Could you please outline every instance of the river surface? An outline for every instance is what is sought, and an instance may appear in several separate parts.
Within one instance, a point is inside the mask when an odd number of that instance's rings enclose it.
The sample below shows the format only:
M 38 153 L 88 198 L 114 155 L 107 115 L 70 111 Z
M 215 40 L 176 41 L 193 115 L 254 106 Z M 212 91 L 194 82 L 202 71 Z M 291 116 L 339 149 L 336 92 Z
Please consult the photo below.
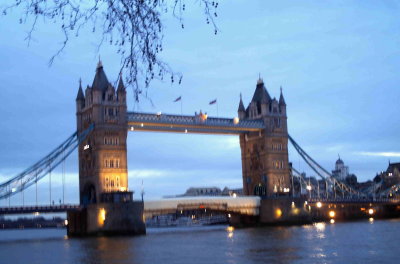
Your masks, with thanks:
M 393 220 L 382 220 L 339 223 L 320 223 L 312 225 L 281 227 L 248 228 L 231 230 L 225 226 L 178 228 L 166 228 L 148 229 L 148 234 L 144 236 L 132 237 L 95 237 L 82 239 L 74 238 L 67 238 L 65 229 L 0 230 L 0 263 L 58 263 L 119 263 L 143 263 L 147 264 L 160 263 L 208 263 L 349 263 L 400 263 L 400 219 Z

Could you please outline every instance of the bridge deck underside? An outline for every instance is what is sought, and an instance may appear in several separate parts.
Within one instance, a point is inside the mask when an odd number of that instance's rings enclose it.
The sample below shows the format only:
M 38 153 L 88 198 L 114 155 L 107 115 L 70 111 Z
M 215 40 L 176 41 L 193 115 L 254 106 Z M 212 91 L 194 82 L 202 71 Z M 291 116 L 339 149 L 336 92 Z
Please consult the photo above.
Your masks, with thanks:
M 198 116 L 172 115 L 164 114 L 151 114 L 145 113 L 127 112 L 128 129 L 132 131 L 152 131 L 165 132 L 188 133 L 213 134 L 229 134 L 238 135 L 244 133 L 261 131 L 265 125 L 262 120 L 238 120 L 226 118 L 218 118 L 210 117 L 204 120 L 203 120 Z

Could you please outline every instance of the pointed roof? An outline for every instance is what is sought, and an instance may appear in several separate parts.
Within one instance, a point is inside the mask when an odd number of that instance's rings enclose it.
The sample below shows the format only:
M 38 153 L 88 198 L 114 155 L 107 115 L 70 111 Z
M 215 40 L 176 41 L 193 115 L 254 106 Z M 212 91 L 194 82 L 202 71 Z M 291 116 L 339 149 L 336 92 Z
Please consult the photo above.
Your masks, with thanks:
M 102 62 L 99 60 L 96 70 L 96 73 L 93 82 L 92 87 L 93 89 L 102 90 L 107 90 L 109 83 L 109 82 L 104 72 Z
M 255 91 L 252 100 L 252 102 L 256 102 L 267 103 L 271 101 L 271 98 L 264 85 L 264 83 L 262 79 L 260 77 L 257 82 L 256 90 Z
M 238 112 L 245 112 L 246 111 L 242 100 L 242 94 L 240 94 L 240 101 L 238 109 Z
M 119 77 L 119 81 L 117 91 L 124 91 L 125 89 L 125 87 L 123 81 L 122 73 L 120 73 Z
M 81 82 L 81 78 L 79 82 L 79 87 L 76 99 L 77 101 L 80 100 L 85 100 L 85 98 L 83 92 Z
M 282 105 L 286 105 L 285 101 L 283 96 L 282 87 L 280 87 L 280 93 L 279 104 Z

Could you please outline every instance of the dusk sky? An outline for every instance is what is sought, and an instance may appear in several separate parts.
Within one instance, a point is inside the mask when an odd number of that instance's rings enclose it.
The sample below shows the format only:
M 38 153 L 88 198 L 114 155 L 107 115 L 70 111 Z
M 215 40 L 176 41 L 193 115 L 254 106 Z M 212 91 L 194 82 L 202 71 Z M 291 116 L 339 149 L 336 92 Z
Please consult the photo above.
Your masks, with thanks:
M 246 107 L 250 101 L 260 73 L 271 96 L 278 97 L 281 85 L 287 105 L 289 134 L 316 160 L 328 170 L 332 170 L 339 154 L 360 181 L 372 179 L 378 171 L 386 170 L 389 161 L 400 163 L 399 116 L 400 80 L 400 3 L 396 1 L 251 1 L 220 1 L 217 24 L 221 32 L 214 36 L 213 28 L 206 24 L 201 8 L 187 0 L 188 7 L 184 17 L 185 29 L 169 14 L 164 15 L 165 36 L 162 57 L 174 70 L 184 75 L 182 85 L 154 81 L 147 92 L 154 105 L 144 98 L 134 106 L 132 92 L 128 87 L 128 111 L 180 113 L 180 103 L 172 103 L 175 98 L 183 96 L 183 114 L 193 114 L 201 109 L 211 116 L 217 116 L 216 105 L 207 104 L 217 97 L 219 117 L 236 117 L 240 92 Z M 25 39 L 30 24 L 19 25 L 20 13 L 16 10 L 7 16 L 0 16 L 0 85 L 1 89 L 0 120 L 0 183 L 14 176 L 47 154 L 76 130 L 75 101 L 80 77 L 84 86 L 92 84 L 99 54 L 110 82 L 117 80 L 120 60 L 114 48 L 106 44 L 97 53 L 98 33 L 91 33 L 90 27 L 77 38 L 72 38 L 63 52 L 49 68 L 48 61 L 61 45 L 62 37 L 57 24 L 40 21 L 29 46 Z M 142 179 L 147 199 L 182 193 L 191 186 L 241 187 L 242 183 L 240 148 L 237 136 L 215 136 L 138 132 L 129 132 L 128 137 L 128 154 L 129 188 L 135 191 L 134 198 L 138 198 Z M 66 162 L 67 175 L 66 202 L 78 203 L 77 150 Z M 296 169 L 312 174 L 292 147 L 288 156 Z M 54 200 L 61 198 L 61 168 L 53 172 Z M 39 183 L 41 202 L 48 202 L 48 178 Z M 34 204 L 34 188 L 24 196 Z M 21 203 L 20 195 L 16 195 L 11 203 Z M 6 203 L 0 200 L 0 207 Z

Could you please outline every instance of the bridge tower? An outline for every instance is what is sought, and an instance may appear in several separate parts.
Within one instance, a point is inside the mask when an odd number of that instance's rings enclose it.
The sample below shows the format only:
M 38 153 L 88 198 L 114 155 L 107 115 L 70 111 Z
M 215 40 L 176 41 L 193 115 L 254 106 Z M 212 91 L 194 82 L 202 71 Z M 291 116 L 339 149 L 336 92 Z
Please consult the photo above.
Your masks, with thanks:
M 101 61 L 99 61 L 96 71 L 92 86 L 87 86 L 84 94 L 80 83 L 76 101 L 76 105 L 77 127 L 78 133 L 86 129 L 90 124 L 94 124 L 94 129 L 87 139 L 79 145 L 79 179 L 80 203 L 84 205 L 102 202 L 107 199 L 107 194 L 119 192 L 126 192 L 128 188 L 127 165 L 127 148 L 126 143 L 127 137 L 126 108 L 127 110 L 126 97 L 126 91 L 120 75 L 117 89 L 109 82 L 103 68 Z
M 256 195 L 264 197 L 270 197 L 283 195 L 290 193 L 290 182 L 288 156 L 288 132 L 287 125 L 286 104 L 281 90 L 279 101 L 274 98 L 272 99 L 265 87 L 263 80 L 259 77 L 253 97 L 247 108 L 245 108 L 241 97 L 238 110 L 238 115 L 241 120 L 263 120 L 265 127 L 261 132 L 251 132 L 240 136 L 240 141 L 242 161 L 243 183 L 243 191 L 245 195 Z

